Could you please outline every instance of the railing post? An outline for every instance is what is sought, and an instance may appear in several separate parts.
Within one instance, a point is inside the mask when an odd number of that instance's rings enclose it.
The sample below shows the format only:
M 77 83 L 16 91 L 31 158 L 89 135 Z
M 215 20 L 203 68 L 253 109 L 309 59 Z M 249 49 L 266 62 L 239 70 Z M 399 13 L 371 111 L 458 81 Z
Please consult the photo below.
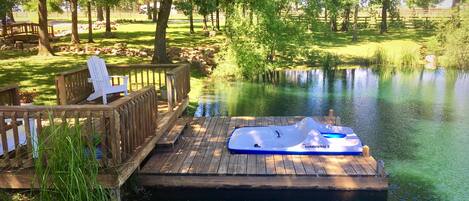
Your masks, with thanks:
M 65 79 L 64 75 L 58 75 L 56 78 L 56 84 L 57 104 L 60 105 L 65 105 L 67 104 L 67 100 L 65 84 Z
M 173 83 L 174 85 L 174 79 L 172 74 L 167 74 L 167 93 L 168 105 L 168 109 L 169 111 L 173 111 L 174 107 L 174 98 L 173 87 L 174 89 Z
M 54 27 L 52 26 L 50 26 L 51 30 L 50 33 L 51 37 L 55 37 L 54 34 Z

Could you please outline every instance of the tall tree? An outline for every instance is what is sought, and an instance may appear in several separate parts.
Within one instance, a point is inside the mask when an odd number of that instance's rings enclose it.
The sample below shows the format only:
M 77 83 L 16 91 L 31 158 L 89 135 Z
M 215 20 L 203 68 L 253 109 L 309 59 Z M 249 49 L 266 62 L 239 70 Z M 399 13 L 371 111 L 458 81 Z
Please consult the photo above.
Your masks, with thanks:
M 110 11 L 110 5 L 106 4 L 105 7 L 105 35 L 107 36 L 111 36 L 111 28 Z
M 385 32 L 387 32 L 387 13 L 389 6 L 389 0 L 382 0 L 382 4 L 381 19 L 380 33 L 383 34 Z
M 152 10 L 153 12 L 152 21 L 156 23 L 157 22 L 158 14 L 158 7 L 157 9 L 158 0 L 154 0 L 153 3 L 153 10 Z
M 87 1 L 87 9 L 88 25 L 88 43 L 92 43 L 94 42 L 93 40 L 93 36 L 92 32 L 93 30 L 92 13 L 91 8 L 92 10 L 91 1 Z
M 204 21 L 203 19 L 204 25 L 204 30 L 208 29 L 207 28 L 207 16 L 212 13 L 216 11 L 216 4 L 215 0 L 195 0 L 194 2 L 196 6 L 197 4 L 198 9 L 198 13 L 204 17 Z
M 11 6 L 10 8 L 7 12 L 7 16 L 9 17 L 12 22 L 15 22 L 15 19 L 13 13 L 13 9 Z
M 220 18 L 219 20 L 220 16 L 219 14 L 220 6 L 219 0 L 216 0 L 216 28 L 219 32 L 221 30 L 220 27 Z
M 342 31 L 348 32 L 349 28 L 350 21 L 350 17 L 352 6 L 353 6 L 352 1 L 346 0 L 345 0 L 343 4 L 343 20 L 341 30 Z
M 78 13 L 77 7 L 78 9 L 78 4 L 77 0 L 70 0 L 70 6 L 72 21 L 72 29 L 71 42 L 74 44 L 79 44 L 80 42 L 79 36 L 78 33 Z
M 357 3 L 359 2 L 355 3 L 354 15 L 353 28 L 353 34 L 352 41 L 355 42 L 358 40 L 358 15 L 359 7 L 359 3 Z
M 97 11 L 97 21 L 104 21 L 104 17 L 103 6 L 98 4 L 96 7 Z
M 53 55 L 51 46 L 50 45 L 48 30 L 47 11 L 47 4 L 46 0 L 38 0 L 38 7 L 39 27 L 38 33 L 39 37 L 38 50 L 38 55 L 43 56 L 49 56 Z
M 146 0 L 146 10 L 148 19 L 151 20 L 152 18 L 152 13 L 150 8 L 151 8 L 150 0 Z
M 3 27 L 4 26 L 7 24 L 7 16 L 10 11 L 12 7 L 15 3 L 14 0 L 2 0 L 0 3 L 0 19 Z M 6 30 L 7 29 L 2 29 L 2 34 L 5 34 Z
M 190 27 L 189 25 L 190 30 L 189 30 L 191 34 L 194 33 L 193 16 L 193 0 L 185 0 L 181 1 L 178 1 L 174 2 L 174 4 L 177 10 L 182 11 L 184 14 L 185 15 L 189 17 L 189 21 Z
M 104 7 L 105 13 L 105 36 L 110 37 L 112 36 L 111 29 L 111 18 L 110 14 L 111 10 L 111 7 L 116 5 L 118 4 L 120 0 L 96 0 L 97 5 L 100 5 Z
M 171 11 L 172 0 L 162 0 L 160 4 L 160 8 L 158 14 L 158 19 L 156 27 L 155 35 L 154 54 L 152 59 L 152 63 L 169 63 L 171 62 L 168 57 L 166 51 L 166 30 L 170 13 Z

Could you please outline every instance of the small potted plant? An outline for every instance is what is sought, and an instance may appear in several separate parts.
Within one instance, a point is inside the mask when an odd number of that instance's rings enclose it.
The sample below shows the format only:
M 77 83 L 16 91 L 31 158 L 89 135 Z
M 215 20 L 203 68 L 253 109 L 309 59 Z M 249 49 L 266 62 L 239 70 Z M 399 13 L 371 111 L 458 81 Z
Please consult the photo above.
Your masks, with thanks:
M 18 93 L 20 101 L 21 106 L 29 106 L 33 104 L 34 100 L 34 98 L 38 96 L 38 92 L 37 94 L 36 89 L 31 90 L 33 91 L 22 90 Z

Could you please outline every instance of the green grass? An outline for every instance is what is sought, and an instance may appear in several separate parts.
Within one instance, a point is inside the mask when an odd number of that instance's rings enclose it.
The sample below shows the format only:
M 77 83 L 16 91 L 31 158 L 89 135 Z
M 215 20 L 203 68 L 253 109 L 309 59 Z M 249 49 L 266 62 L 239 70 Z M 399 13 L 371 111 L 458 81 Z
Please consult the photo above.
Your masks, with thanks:
M 310 46 L 316 49 L 333 53 L 339 56 L 344 63 L 360 63 L 365 59 L 373 55 L 375 51 L 378 47 L 382 47 L 392 58 L 395 55 L 400 55 L 409 49 L 417 50 L 435 34 L 431 31 L 417 30 L 393 30 L 391 29 L 389 33 L 381 34 L 374 30 L 364 30 L 359 32 L 359 40 L 356 42 L 352 42 L 352 34 L 348 33 L 315 32 L 312 38 Z
M 86 61 L 89 55 L 79 55 L 68 53 L 57 53 L 57 56 L 51 57 L 44 57 L 36 56 L 34 52 L 20 52 L 16 51 L 0 51 L 0 83 L 4 84 L 9 83 L 19 83 L 23 89 L 31 90 L 35 89 L 41 93 L 36 99 L 35 104 L 44 105 L 50 105 L 55 104 L 56 98 L 54 80 L 57 73 L 81 67 L 86 65 Z M 82 41 L 81 47 L 90 46 L 111 47 L 116 43 L 127 43 L 129 48 L 149 48 L 153 49 L 155 27 L 155 23 L 139 23 L 135 24 L 121 24 L 116 31 L 114 31 L 116 38 L 104 38 L 103 29 L 94 33 L 95 43 L 91 44 L 85 43 L 87 34 L 80 34 Z M 222 34 L 215 37 L 205 37 L 202 32 L 202 24 L 196 23 L 196 34 L 189 34 L 189 29 L 187 24 L 170 24 L 168 31 L 168 45 L 174 47 L 193 47 L 217 44 L 224 39 Z M 114 64 L 125 64 L 148 63 L 152 62 L 150 58 L 119 56 L 101 55 L 107 63 Z M 62 45 L 69 45 L 70 37 L 65 37 L 52 44 L 55 46 Z M 201 82 L 202 76 L 193 77 L 193 84 Z M 193 92 L 198 90 L 194 87 L 192 87 Z

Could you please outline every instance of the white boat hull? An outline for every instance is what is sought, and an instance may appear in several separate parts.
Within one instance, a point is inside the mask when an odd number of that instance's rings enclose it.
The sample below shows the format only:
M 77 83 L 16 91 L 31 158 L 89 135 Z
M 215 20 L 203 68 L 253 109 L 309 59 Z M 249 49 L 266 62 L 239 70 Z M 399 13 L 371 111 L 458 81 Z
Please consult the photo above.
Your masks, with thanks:
M 232 153 L 253 154 L 293 154 L 316 155 L 362 155 L 362 144 L 358 136 L 354 133 L 352 129 L 345 127 L 327 127 L 326 125 L 317 123 L 311 118 L 308 117 L 295 124 L 286 126 L 247 127 L 238 128 L 234 130 L 228 141 L 228 148 Z

